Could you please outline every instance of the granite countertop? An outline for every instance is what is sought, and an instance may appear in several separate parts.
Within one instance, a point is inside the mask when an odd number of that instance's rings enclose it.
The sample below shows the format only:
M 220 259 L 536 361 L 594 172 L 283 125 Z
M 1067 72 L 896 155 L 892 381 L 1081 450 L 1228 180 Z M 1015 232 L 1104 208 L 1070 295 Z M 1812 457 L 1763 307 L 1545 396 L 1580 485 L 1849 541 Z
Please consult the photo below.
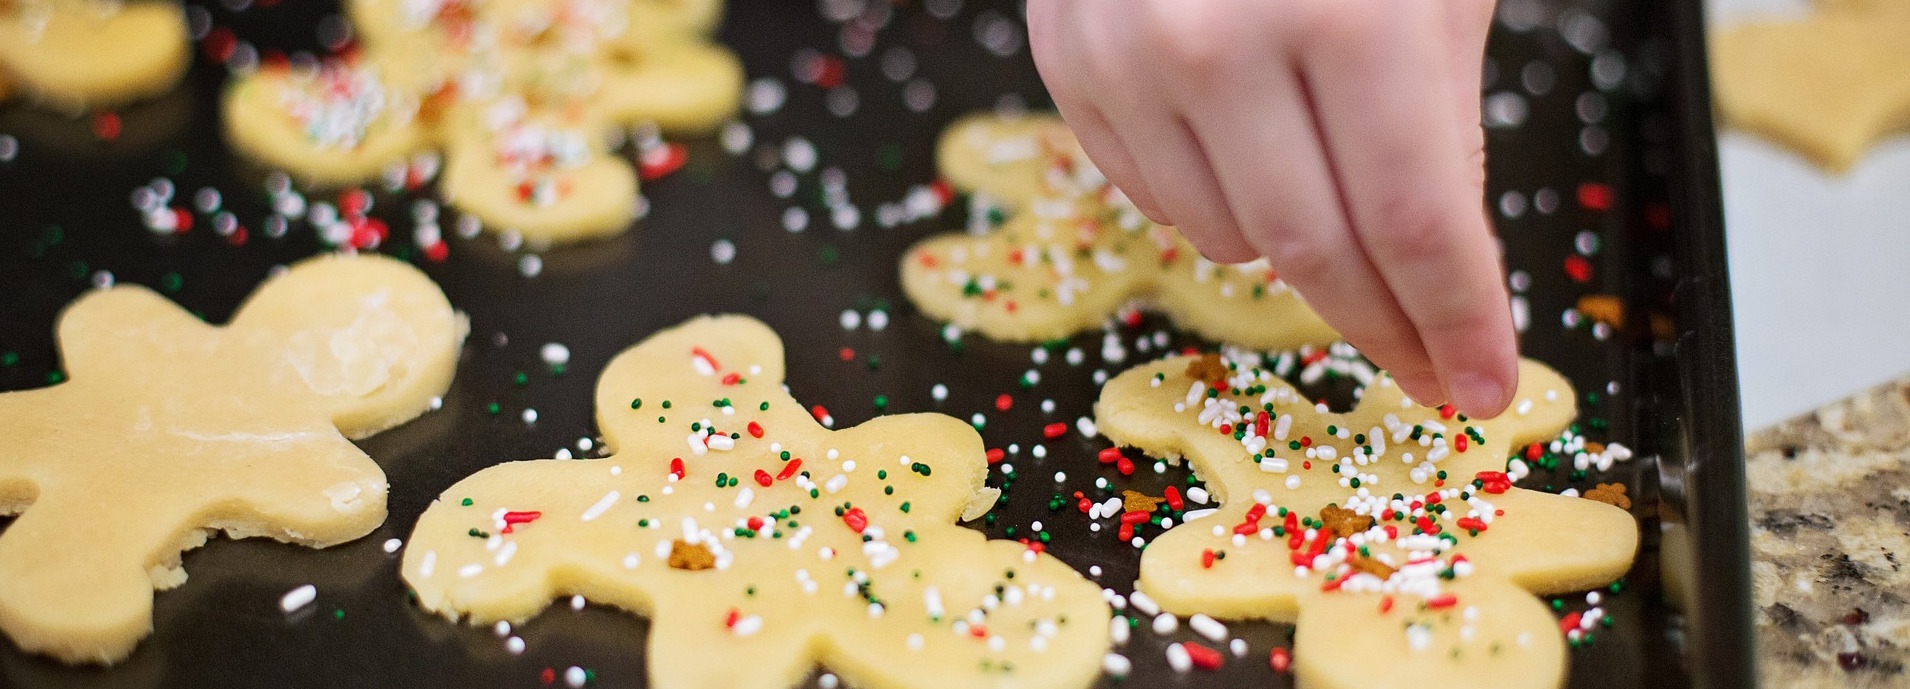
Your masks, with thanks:
M 1910 541 L 1910 378 L 1904 378 L 1751 435 L 1747 447 L 1753 583 L 1763 686 L 1789 688 L 1910 686 Z

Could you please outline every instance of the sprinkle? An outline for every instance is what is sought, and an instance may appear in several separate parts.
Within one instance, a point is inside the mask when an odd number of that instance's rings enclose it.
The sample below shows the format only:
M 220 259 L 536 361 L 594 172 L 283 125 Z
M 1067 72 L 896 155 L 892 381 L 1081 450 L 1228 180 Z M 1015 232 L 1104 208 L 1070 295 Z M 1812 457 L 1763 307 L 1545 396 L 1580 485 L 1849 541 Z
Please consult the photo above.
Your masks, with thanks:
M 573 689 L 580 689 L 585 683 L 587 679 L 587 674 L 581 667 L 575 666 L 571 666 L 564 672 L 564 678 L 567 685 Z
M 314 602 L 316 597 L 316 587 L 311 584 L 306 584 L 291 590 L 282 596 L 280 602 L 280 607 L 283 612 L 288 614 L 304 608 Z
M 544 344 L 540 350 L 540 356 L 544 363 L 550 366 L 560 366 L 566 364 L 570 358 L 570 351 L 564 344 L 552 342 Z
M 1184 673 L 1192 668 L 1192 659 L 1186 648 L 1180 643 L 1173 643 L 1168 646 L 1165 653 L 1168 664 L 1175 672 Z
M 1152 628 L 1155 633 L 1161 635 L 1171 634 L 1179 628 L 1179 621 L 1177 617 L 1170 613 L 1162 613 L 1154 617 L 1152 624 Z
M 620 499 L 620 492 L 613 489 L 608 492 L 589 508 L 583 512 L 580 517 L 581 521 L 590 522 L 601 516 Z
M 1188 626 L 1197 633 L 1215 642 L 1222 642 L 1228 637 L 1227 627 L 1222 623 L 1204 614 L 1196 614 L 1188 619 Z
M 383 551 L 388 554 L 394 553 L 402 547 L 402 541 L 397 538 L 391 538 L 383 543 Z
M 1117 679 L 1126 677 L 1132 671 L 1132 662 L 1125 656 L 1115 653 L 1107 653 L 1103 659 L 1102 667 L 1107 674 Z M 1119 624 L 1119 617 L 1115 621 Z

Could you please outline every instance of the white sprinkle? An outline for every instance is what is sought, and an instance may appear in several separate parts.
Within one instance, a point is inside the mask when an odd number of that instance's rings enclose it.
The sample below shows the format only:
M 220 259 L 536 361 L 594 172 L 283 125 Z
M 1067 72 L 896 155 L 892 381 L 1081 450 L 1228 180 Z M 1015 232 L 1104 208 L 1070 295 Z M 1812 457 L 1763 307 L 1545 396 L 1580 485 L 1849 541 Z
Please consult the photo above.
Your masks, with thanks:
M 741 637 L 747 637 L 752 636 L 762 630 L 764 623 L 761 617 L 757 615 L 749 615 L 738 620 L 731 629 L 732 633 L 736 636 Z
M 845 487 L 848 481 L 847 475 L 838 474 L 827 481 L 824 486 L 826 492 L 833 494 L 837 493 Z
M 581 595 L 573 595 L 568 602 L 573 611 L 581 611 L 586 606 L 586 599 Z
M 1118 679 L 1126 676 L 1131 672 L 1132 664 L 1128 658 L 1122 655 L 1114 653 L 1109 653 L 1104 656 L 1103 663 L 1103 670 L 1109 675 Z
M 514 655 L 522 654 L 525 649 L 526 644 L 520 637 L 512 636 L 506 640 L 506 648 L 508 652 Z
M 427 578 L 431 577 L 435 569 L 436 557 L 435 551 L 427 551 L 420 565 L 420 575 Z
M 731 240 L 725 239 L 720 239 L 711 244 L 711 258 L 717 265 L 727 265 L 735 259 L 737 252 L 737 248 Z
M 566 364 L 570 358 L 570 351 L 567 346 L 560 343 L 553 342 L 544 344 L 540 350 L 540 356 L 545 364 L 553 366 Z
M 1229 651 L 1236 657 L 1245 657 L 1249 651 L 1249 645 L 1244 639 L 1238 638 L 1234 638 L 1229 643 Z
M 511 626 L 510 622 L 503 620 L 499 620 L 493 627 L 494 634 L 499 637 L 509 637 L 511 630 Z
M 581 667 L 575 666 L 571 666 L 565 671 L 564 678 L 567 685 L 573 689 L 580 689 L 584 684 L 587 678 L 587 674 Z
M 514 556 L 519 546 L 515 540 L 504 543 L 494 560 L 496 565 L 500 567 L 505 566 Z
M 825 673 L 818 678 L 818 686 L 822 689 L 836 689 L 839 685 L 839 679 L 834 675 L 829 673 Z
M 862 320 L 860 313 L 852 309 L 844 309 L 839 316 L 839 323 L 843 330 L 856 330 L 860 325 Z
M 391 538 L 384 542 L 383 547 L 384 552 L 388 554 L 394 553 L 402 547 L 402 541 L 397 538 Z
M 620 499 L 620 492 L 613 489 L 608 492 L 579 516 L 581 521 L 590 522 L 601 516 Z
M 282 596 L 279 604 L 283 613 L 291 613 L 301 609 L 313 603 L 316 597 L 316 587 L 310 583 L 293 589 Z
M 1131 628 L 1128 623 L 1128 617 L 1117 615 L 1111 619 L 1109 628 L 1110 636 L 1114 644 L 1119 645 L 1124 645 L 1129 641 L 1131 633 Z
M 1177 630 L 1179 626 L 1179 621 L 1177 617 L 1170 613 L 1163 613 L 1158 615 L 1153 619 L 1152 628 L 1155 633 L 1159 635 L 1165 635 L 1170 634 Z
M 1187 650 L 1179 642 L 1168 645 L 1165 655 L 1170 667 L 1177 672 L 1184 673 L 1190 670 L 1192 666 L 1192 660 Z
M 458 570 L 458 575 L 462 578 L 471 578 L 477 576 L 482 572 L 483 568 L 481 564 L 473 563 L 464 566 Z
M 1148 596 L 1143 592 L 1136 590 L 1127 598 L 1133 607 L 1147 615 L 1152 616 L 1160 614 L 1159 606 Z
M 540 274 L 543 267 L 543 263 L 540 257 L 536 255 L 526 255 L 521 258 L 518 265 L 520 273 L 527 278 L 535 277 Z
M 1226 639 L 1228 635 L 1228 631 L 1225 625 L 1214 619 L 1204 614 L 1194 614 L 1188 621 L 1189 627 L 1199 634 L 1215 642 L 1220 642 Z
M 524 423 L 528 425 L 531 424 L 535 424 L 538 418 L 538 412 L 533 408 L 526 408 L 521 415 Z

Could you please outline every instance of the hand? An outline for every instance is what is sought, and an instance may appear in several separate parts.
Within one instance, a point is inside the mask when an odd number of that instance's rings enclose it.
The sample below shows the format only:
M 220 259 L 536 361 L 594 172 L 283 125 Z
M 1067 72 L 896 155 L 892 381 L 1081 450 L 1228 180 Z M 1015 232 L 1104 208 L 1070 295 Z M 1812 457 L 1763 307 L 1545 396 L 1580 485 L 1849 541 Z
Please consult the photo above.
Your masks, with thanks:
M 1517 381 L 1517 354 L 1499 251 L 1483 210 L 1483 146 L 1479 95 L 1485 37 L 1494 7 L 1493 0 L 1029 0 L 1027 9 L 1033 55 L 1055 101 L 1094 163 L 1154 222 L 1176 225 L 1206 256 L 1220 262 L 1244 262 L 1261 256 L 1333 326 L 1423 404 L 1453 403 L 1464 413 L 1491 417 L 1508 407 Z

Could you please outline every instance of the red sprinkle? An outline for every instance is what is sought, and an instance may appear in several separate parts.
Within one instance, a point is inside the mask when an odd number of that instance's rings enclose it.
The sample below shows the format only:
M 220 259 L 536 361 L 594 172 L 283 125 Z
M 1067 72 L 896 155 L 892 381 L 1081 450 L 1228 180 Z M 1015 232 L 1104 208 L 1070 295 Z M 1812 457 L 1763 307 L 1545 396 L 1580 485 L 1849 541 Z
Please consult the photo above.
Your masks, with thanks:
M 1192 642 L 1184 642 L 1183 646 L 1196 668 L 1210 671 L 1218 669 L 1222 663 L 1222 654 L 1217 650 Z
M 101 112 L 94 115 L 92 123 L 93 133 L 99 138 L 106 141 L 114 141 L 120 136 L 122 129 L 122 120 L 117 114 L 109 112 Z
M 680 480 L 685 476 L 685 466 L 683 460 L 679 457 L 670 460 L 670 469 L 669 473 Z
M 1118 539 L 1122 541 L 1128 541 L 1134 538 L 1135 534 L 1133 526 L 1124 522 L 1119 527 L 1117 534 Z
M 1103 464 L 1111 464 L 1122 458 L 1122 454 L 1119 448 L 1113 447 L 1101 449 L 1097 455 L 1097 460 Z
M 1137 525 L 1147 523 L 1150 518 L 1150 513 L 1143 511 L 1129 511 L 1122 514 L 1119 521 L 1124 525 Z
M 824 422 L 826 418 L 830 416 L 826 408 L 821 405 L 815 405 L 811 407 L 810 411 L 815 419 L 819 422 Z
M 760 439 L 764 436 L 764 429 L 757 421 L 752 421 L 747 424 L 746 430 L 752 437 Z
M 842 518 L 845 524 L 852 530 L 859 534 L 863 533 L 868 525 L 868 521 L 866 513 L 860 508 L 852 508 L 843 514 Z
M 541 517 L 541 511 L 507 511 L 502 518 L 506 525 L 501 529 L 501 533 L 513 533 L 515 525 L 531 523 Z
M 1454 445 L 1455 451 L 1464 453 L 1468 448 L 1468 436 L 1462 434 L 1455 436 Z
M 1216 553 L 1211 549 L 1203 549 L 1201 556 L 1201 564 L 1204 569 L 1211 569 L 1216 559 Z
M 676 143 L 665 143 L 643 151 L 640 156 L 638 173 L 641 181 L 652 181 L 668 175 L 682 168 L 687 161 L 687 149 L 684 145 Z
M 1043 429 L 1043 436 L 1048 439 L 1053 439 L 1058 438 L 1067 432 L 1067 424 L 1059 422 L 1047 424 Z
M 448 257 L 449 248 L 447 243 L 441 241 L 436 243 L 428 245 L 424 247 L 424 254 L 428 260 L 435 263 L 445 261 Z
M 1461 528 L 1471 531 L 1482 532 L 1488 530 L 1488 525 L 1483 521 L 1477 518 L 1469 517 L 1466 517 L 1456 520 L 1456 524 Z
M 1395 601 L 1392 596 L 1389 595 L 1382 598 L 1379 608 L 1379 611 L 1383 614 L 1389 613 L 1394 606 Z
M 721 384 L 727 386 L 732 386 L 737 384 L 742 379 L 739 373 L 732 372 L 728 374 L 721 380 Z
M 1427 600 L 1425 604 L 1428 609 L 1443 609 L 1452 607 L 1457 604 L 1457 599 L 1455 594 L 1449 593 L 1444 593 Z
M 1606 184 L 1593 182 L 1584 182 L 1577 188 L 1577 200 L 1581 207 L 1590 210 L 1604 211 L 1609 209 L 1612 201 L 1612 188 Z
M 1013 399 L 1009 394 L 1003 393 L 996 398 L 994 405 L 997 410 L 1003 412 L 1009 411 L 1013 405 Z
M 846 362 L 855 360 L 855 352 L 852 348 L 844 347 L 839 350 L 839 356 L 840 360 Z
M 1280 647 L 1276 647 L 1271 650 L 1269 658 L 1270 667 L 1277 673 L 1284 673 L 1288 672 L 1291 666 L 1291 654 L 1286 648 Z
M 1449 403 L 1440 406 L 1439 409 L 1440 416 L 1444 419 L 1452 419 L 1456 414 L 1456 407 Z
M 991 448 L 986 451 L 986 459 L 988 464 L 996 464 L 1002 462 L 1005 457 L 1005 452 L 999 448 Z
M 546 685 L 551 684 L 555 681 L 556 677 L 555 669 L 548 667 L 542 669 L 539 676 L 541 683 Z
M 1132 461 L 1124 456 L 1120 456 L 1116 462 L 1116 469 L 1124 476 L 1130 476 L 1135 472 L 1135 467 Z
M 1164 490 L 1164 496 L 1167 503 L 1172 510 L 1179 511 L 1185 509 L 1185 504 L 1182 496 L 1180 492 L 1175 486 L 1169 485 Z
M 758 484 L 764 487 L 768 487 L 772 485 L 774 479 L 766 470 L 758 469 L 754 472 L 753 477 Z
M 1573 281 L 1579 283 L 1587 283 L 1593 278 L 1593 268 L 1590 262 L 1585 258 L 1576 254 L 1566 257 L 1564 264 L 1564 270 Z
M 786 463 L 776 476 L 777 480 L 787 480 L 797 474 L 802 464 L 801 458 L 797 457 Z

